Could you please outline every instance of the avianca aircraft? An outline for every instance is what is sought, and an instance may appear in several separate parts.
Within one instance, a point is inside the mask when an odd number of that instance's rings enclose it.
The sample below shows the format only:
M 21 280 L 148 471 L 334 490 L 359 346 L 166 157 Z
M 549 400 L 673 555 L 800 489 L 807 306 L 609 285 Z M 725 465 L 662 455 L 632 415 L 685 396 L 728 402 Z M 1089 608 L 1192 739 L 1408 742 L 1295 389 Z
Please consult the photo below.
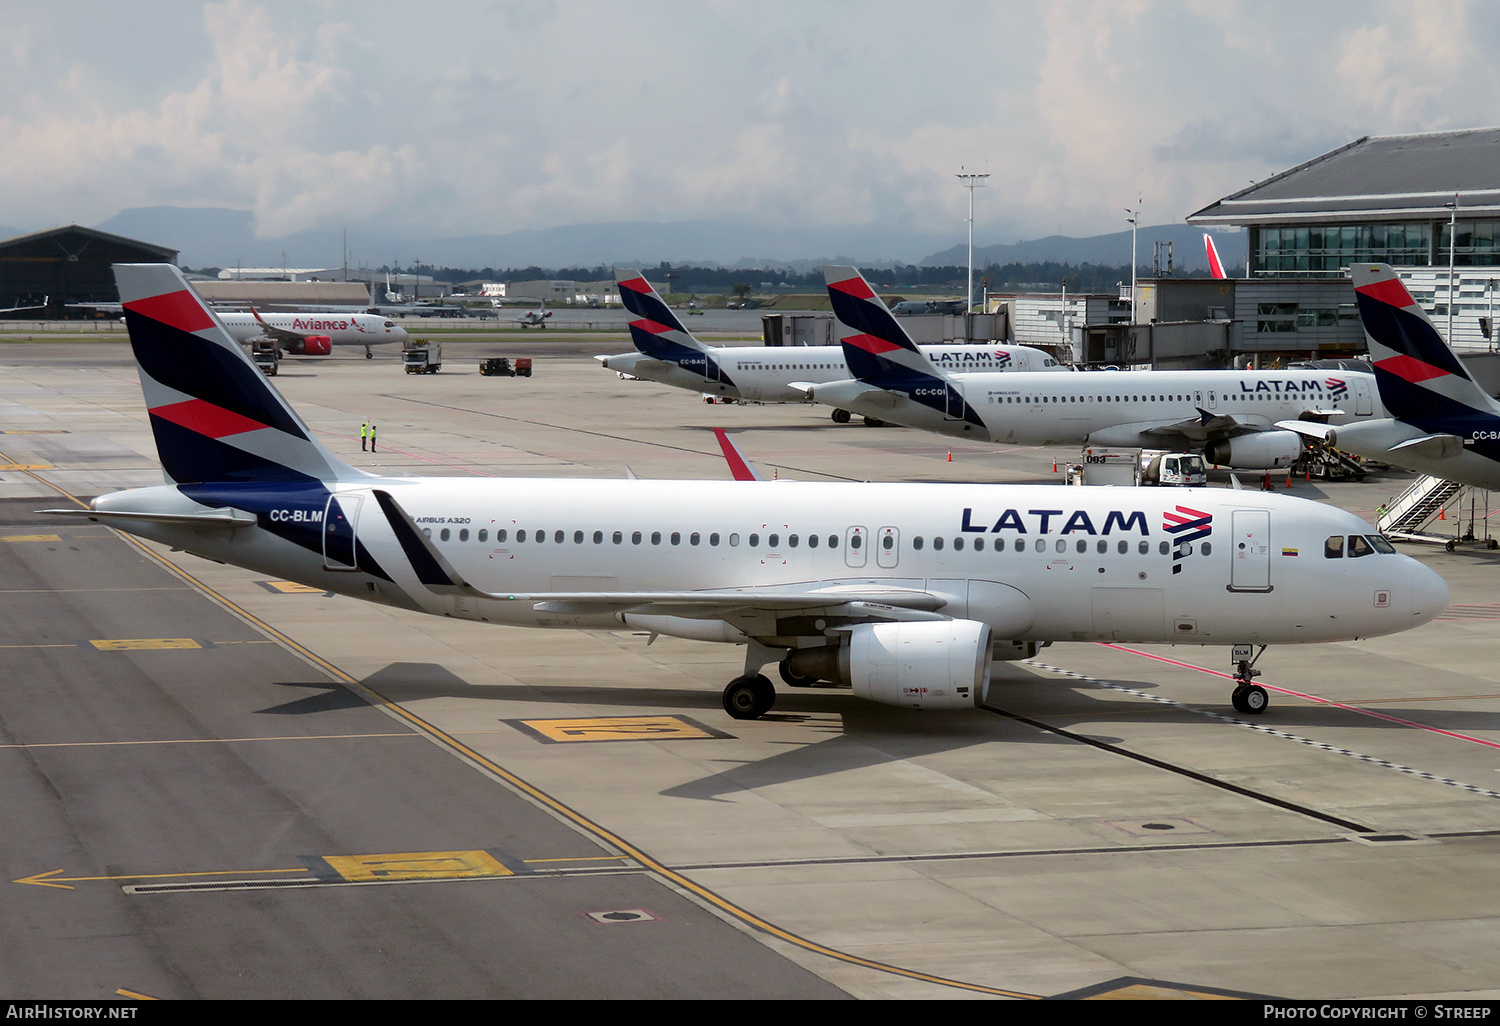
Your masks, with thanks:
M 329 355 L 332 345 L 364 345 L 367 360 L 373 357 L 371 345 L 406 341 L 408 332 L 385 317 L 364 313 L 270 313 L 263 315 L 253 309 L 248 312 L 221 312 L 218 317 L 235 339 L 242 343 L 261 338 L 273 339 L 283 349 L 296 355 Z
M 815 401 L 872 417 L 958 437 L 1021 445 L 1083 444 L 1087 445 L 1200 449 L 1212 463 L 1242 469 L 1271 469 L 1289 466 L 1301 452 L 1301 436 L 1276 422 L 1303 419 L 1339 423 L 1380 415 L 1372 375 L 1313 371 L 1117 371 L 1064 375 L 1040 374 L 946 373 L 928 361 L 854 267 L 826 267 L 825 272 L 847 362 L 855 379 L 807 387 Z
M 711 347 L 694 338 L 638 270 L 616 269 L 617 282 L 624 306 L 636 317 L 628 326 L 637 352 L 596 357 L 606 368 L 691 391 L 759 402 L 809 402 L 807 394 L 790 383 L 825 382 L 847 379 L 850 373 L 839 346 L 741 347 Z M 997 344 L 925 346 L 920 349 L 935 365 L 953 370 L 1028 371 L 1068 371 L 1045 352 L 1031 347 Z M 847 410 L 834 410 L 833 421 L 846 424 L 851 418 Z
M 1437 330 L 1425 311 L 1415 302 L 1391 266 L 1383 264 L 1353 264 L 1350 269 L 1381 399 L 1390 417 L 1337 427 L 1311 424 L 1295 425 L 1298 431 L 1321 438 L 1344 451 L 1447 480 L 1488 489 L 1500 489 L 1500 404 L 1478 386 Z
M 531 627 L 636 630 L 745 646 L 744 674 L 724 688 L 724 707 L 732 717 L 750 719 L 770 709 L 776 692 L 760 669 L 775 662 L 793 687 L 828 681 L 877 702 L 920 709 L 971 708 L 984 701 L 993 659 L 1027 658 L 1048 642 L 1096 640 L 1241 645 L 1346 640 L 1401 631 L 1430 620 L 1445 607 L 1449 591 L 1440 577 L 1388 545 L 1355 515 L 1305 500 L 1250 491 L 1039 486 L 381 477 L 353 469 L 323 447 L 171 265 L 116 265 L 115 271 L 166 483 L 99 496 L 88 510 L 68 511 L 198 555 L 362 599 L 448 617 Z M 1247 651 L 1239 658 L 1235 704 L 1255 713 L 1266 705 Z

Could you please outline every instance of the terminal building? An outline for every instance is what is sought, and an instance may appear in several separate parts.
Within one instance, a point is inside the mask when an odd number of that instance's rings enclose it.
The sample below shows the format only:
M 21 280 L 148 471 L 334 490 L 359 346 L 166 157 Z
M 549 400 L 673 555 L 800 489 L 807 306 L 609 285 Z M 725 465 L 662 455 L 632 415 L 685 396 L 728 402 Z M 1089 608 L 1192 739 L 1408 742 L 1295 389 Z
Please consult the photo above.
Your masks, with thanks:
M 1414 297 L 1457 348 L 1489 349 L 1492 340 L 1497 283 L 1500 278 L 1500 128 L 1360 138 L 1219 200 L 1187 217 L 1188 223 L 1206 228 L 1236 228 L 1249 232 L 1246 278 L 1212 283 L 1162 279 L 1143 283 L 1138 321 L 1209 318 L 1211 308 L 1225 312 L 1230 321 L 1230 357 L 1349 355 L 1365 348 L 1346 268 L 1353 262 L 1387 262 L 1396 268 Z

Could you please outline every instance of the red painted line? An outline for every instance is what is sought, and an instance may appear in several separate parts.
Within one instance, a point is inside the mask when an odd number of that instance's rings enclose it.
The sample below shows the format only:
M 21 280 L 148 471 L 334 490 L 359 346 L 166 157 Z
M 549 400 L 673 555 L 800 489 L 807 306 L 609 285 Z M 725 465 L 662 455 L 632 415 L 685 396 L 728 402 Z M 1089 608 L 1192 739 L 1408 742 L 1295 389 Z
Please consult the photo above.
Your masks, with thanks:
M 1500 749 L 1500 742 L 1495 742 L 1456 732 L 1433 727 L 1417 722 L 1287 689 L 1261 683 L 1267 690 L 1303 699 L 1312 703 L 1339 709 L 1435 734 L 1492 748 Z M 1102 646 L 1145 658 L 1227 679 L 1234 679 L 1231 674 L 1125 647 L 1117 644 L 1099 642 Z

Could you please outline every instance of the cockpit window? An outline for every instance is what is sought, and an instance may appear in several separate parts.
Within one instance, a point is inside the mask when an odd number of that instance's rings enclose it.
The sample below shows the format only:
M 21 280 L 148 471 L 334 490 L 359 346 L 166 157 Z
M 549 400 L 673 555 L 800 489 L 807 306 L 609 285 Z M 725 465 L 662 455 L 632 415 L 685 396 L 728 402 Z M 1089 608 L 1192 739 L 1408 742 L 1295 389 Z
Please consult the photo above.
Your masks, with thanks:
M 1330 536 L 1325 542 L 1325 558 L 1342 558 L 1344 549 L 1344 536 Z
M 1348 555 L 1352 558 L 1356 558 L 1374 554 L 1374 550 L 1364 536 L 1354 535 L 1350 535 L 1348 542 Z
M 1394 554 L 1396 551 L 1394 547 L 1387 539 L 1380 535 L 1371 535 L 1366 537 L 1373 548 L 1378 552 L 1382 554 Z

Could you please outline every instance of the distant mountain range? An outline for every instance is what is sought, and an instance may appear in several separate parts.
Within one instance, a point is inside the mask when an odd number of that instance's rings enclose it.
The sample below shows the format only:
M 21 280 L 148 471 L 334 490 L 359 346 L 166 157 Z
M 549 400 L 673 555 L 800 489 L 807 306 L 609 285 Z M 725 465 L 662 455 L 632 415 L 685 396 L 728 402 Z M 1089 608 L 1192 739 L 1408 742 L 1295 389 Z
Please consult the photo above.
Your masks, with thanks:
M 975 248 L 975 266 L 1053 261 L 1076 264 L 1088 263 L 1112 266 L 1128 266 L 1131 260 L 1132 232 L 1126 231 L 1083 238 L 1055 236 L 1012 244 L 999 244 Z M 1203 230 L 1186 225 L 1159 225 L 1139 228 L 1136 241 L 1137 266 L 1153 265 L 1154 245 L 1162 242 L 1161 269 L 1166 271 L 1167 255 L 1166 244 L 1170 242 L 1173 268 L 1180 271 L 1208 271 Z M 1243 266 L 1247 258 L 1247 232 L 1214 233 L 1215 246 L 1225 267 Z M 919 262 L 927 266 L 967 265 L 967 245 L 949 247 Z
M 684 222 L 588 224 L 487 235 L 411 238 L 385 232 L 377 225 L 351 225 L 347 231 L 352 266 L 410 265 L 417 262 L 459 268 L 589 267 L 615 265 L 654 267 L 661 262 L 738 267 L 790 267 L 801 272 L 825 263 L 849 263 L 872 268 L 904 264 L 964 266 L 968 257 L 966 245 L 950 245 L 953 234 L 925 234 L 866 228 L 828 230 L 813 228 L 778 229 L 727 222 L 689 221 Z M 128 209 L 94 226 L 100 230 L 179 250 L 181 264 L 193 267 L 337 267 L 343 264 L 344 230 L 321 229 L 274 239 L 257 239 L 253 214 L 233 209 L 159 206 Z M 1031 241 L 975 247 L 975 265 L 1046 262 L 1129 265 L 1130 231 L 1083 238 L 1053 236 Z M 1183 225 L 1143 227 L 1138 236 L 1138 265 L 1150 266 L 1154 241 L 1172 241 L 1175 268 L 1188 271 L 1207 268 L 1200 230 Z M 1244 264 L 1246 233 L 1227 233 L 1214 236 L 1225 265 Z M 23 234 L 23 230 L 0 228 L 0 238 Z

